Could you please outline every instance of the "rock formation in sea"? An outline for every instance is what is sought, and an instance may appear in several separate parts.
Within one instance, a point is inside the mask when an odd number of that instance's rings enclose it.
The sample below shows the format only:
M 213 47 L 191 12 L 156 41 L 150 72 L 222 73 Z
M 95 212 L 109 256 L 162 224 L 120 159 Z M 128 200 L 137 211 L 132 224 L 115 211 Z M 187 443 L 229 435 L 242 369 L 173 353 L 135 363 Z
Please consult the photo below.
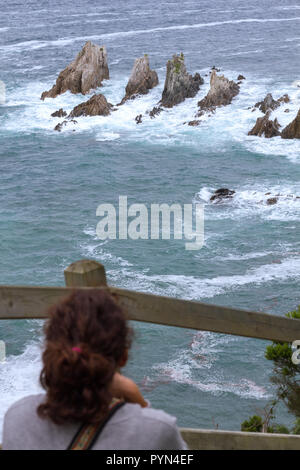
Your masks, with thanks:
M 259 110 L 265 114 L 268 110 L 272 111 L 276 109 L 283 103 L 289 103 L 290 101 L 290 97 L 286 94 L 281 97 L 277 100 L 274 100 L 272 94 L 268 93 L 265 98 L 261 101 L 255 104 L 254 108 L 258 108 Z
M 62 128 L 66 126 L 66 125 L 70 123 L 77 124 L 77 121 L 72 119 L 70 120 L 65 120 L 62 122 L 56 125 L 54 129 L 56 131 L 61 132 Z
M 195 127 L 200 125 L 200 120 L 191 120 L 193 121 L 189 121 L 188 124 L 190 126 Z
M 53 117 L 63 117 L 67 116 L 67 112 L 62 109 L 64 108 L 61 108 L 50 115 Z
M 271 111 L 269 109 L 265 115 L 265 116 L 258 118 L 254 126 L 248 133 L 248 135 L 258 136 L 260 137 L 264 135 L 267 138 L 271 138 L 275 136 L 279 136 L 280 135 L 279 128 L 281 127 L 276 117 L 274 121 L 273 121 L 269 119 Z
M 201 114 L 201 111 L 209 111 L 213 112 L 217 107 L 229 105 L 234 97 L 239 93 L 240 89 L 238 85 L 233 81 L 228 80 L 227 78 L 222 75 L 218 76 L 214 69 L 211 74 L 210 81 L 210 89 L 207 95 L 202 100 L 198 102 L 199 109 Z
M 156 116 L 160 114 L 163 109 L 162 107 L 158 106 L 159 107 L 154 107 L 149 113 L 150 118 L 152 119 Z
M 148 56 L 144 54 L 144 57 L 138 58 L 136 59 L 125 91 L 126 93 L 119 105 L 124 104 L 127 100 L 135 98 L 140 95 L 144 95 L 148 93 L 150 89 L 154 88 L 158 83 L 158 77 L 155 71 L 150 69 Z
M 94 94 L 88 101 L 81 103 L 74 108 L 69 115 L 68 118 L 83 116 L 108 116 L 110 113 L 113 106 L 112 104 L 108 103 L 104 95 L 100 94 Z
M 273 97 L 271 93 L 268 93 L 264 99 L 265 100 L 260 101 L 255 104 L 255 108 L 257 108 L 262 112 L 265 114 L 268 110 L 274 110 L 276 109 L 280 106 L 280 102 L 273 99 Z
M 73 62 L 68 65 L 59 75 L 54 86 L 48 91 L 42 92 L 41 99 L 43 100 L 48 97 L 54 98 L 59 95 L 64 93 L 68 90 L 75 94 L 79 93 L 86 94 L 91 90 L 101 86 L 103 80 L 109 78 L 109 71 L 107 63 L 107 54 L 105 46 L 100 46 L 93 44 L 90 41 L 86 43 Z
M 237 81 L 241 81 L 246 79 L 244 76 L 240 74 L 237 78 Z
M 199 90 L 200 87 L 204 82 L 203 78 L 197 73 L 193 76 L 187 73 L 184 61 L 184 56 L 182 53 L 179 55 L 174 55 L 172 59 L 167 62 L 167 68 L 164 89 L 162 94 L 162 98 L 159 104 L 167 108 L 171 108 L 176 105 L 182 102 L 187 98 L 191 98 L 195 96 Z
M 224 199 L 232 198 L 235 193 L 235 191 L 227 188 L 221 188 L 217 190 L 216 190 L 211 197 L 210 200 L 210 201 L 214 202 L 212 201 L 221 202 L 223 198 Z
M 281 137 L 284 139 L 299 139 L 300 137 L 300 108 L 295 119 L 288 125 L 283 129 L 281 133 Z

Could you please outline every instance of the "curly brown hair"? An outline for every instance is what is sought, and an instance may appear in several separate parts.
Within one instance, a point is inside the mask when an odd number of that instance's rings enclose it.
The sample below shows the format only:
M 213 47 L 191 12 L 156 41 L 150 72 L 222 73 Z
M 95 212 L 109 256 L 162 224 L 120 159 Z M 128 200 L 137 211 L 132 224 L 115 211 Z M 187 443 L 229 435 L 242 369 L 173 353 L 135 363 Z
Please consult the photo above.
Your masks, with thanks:
M 99 289 L 92 289 L 87 291 L 79 290 L 75 291 L 66 299 L 49 309 L 49 318 L 45 325 L 45 348 L 43 354 L 43 368 L 40 375 L 40 383 L 46 391 L 46 401 L 38 406 L 37 412 L 40 417 L 49 418 L 56 424 L 62 424 L 67 422 L 98 423 L 107 412 L 112 397 L 109 389 L 113 376 L 130 346 L 131 338 L 131 331 L 122 310 L 107 291 Z

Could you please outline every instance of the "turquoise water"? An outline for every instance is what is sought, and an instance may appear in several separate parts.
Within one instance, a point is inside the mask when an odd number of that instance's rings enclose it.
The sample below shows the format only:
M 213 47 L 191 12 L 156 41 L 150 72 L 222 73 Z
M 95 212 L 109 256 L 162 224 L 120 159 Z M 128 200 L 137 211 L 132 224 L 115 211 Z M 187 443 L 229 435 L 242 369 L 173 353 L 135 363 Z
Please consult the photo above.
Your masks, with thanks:
M 105 265 L 110 284 L 131 289 L 282 315 L 299 305 L 300 250 L 299 230 L 300 200 L 299 168 L 300 142 L 246 136 L 260 113 L 247 109 L 271 91 L 276 99 L 287 92 L 293 101 L 275 112 L 283 127 L 294 118 L 300 106 L 299 71 L 299 35 L 300 7 L 288 1 L 215 1 L 151 2 L 146 5 L 136 0 L 86 3 L 83 10 L 80 1 L 47 3 L 34 1 L 1 3 L 0 32 L 0 79 L 6 84 L 7 101 L 0 109 L 0 234 L 0 284 L 63 285 L 63 268 L 82 257 L 96 259 Z M 266 404 L 274 394 L 269 382 L 271 364 L 264 359 L 265 341 L 140 324 L 135 326 L 136 338 L 126 372 L 136 380 L 153 406 L 160 407 L 177 416 L 180 426 L 239 429 L 241 422 Z M 61 106 L 68 111 L 86 98 L 67 93 L 53 100 L 39 101 L 41 92 L 50 88 L 58 75 L 89 39 L 98 44 L 106 44 L 111 78 L 100 90 L 112 104 L 121 100 L 135 58 L 148 52 L 151 65 L 158 73 L 161 84 L 147 95 L 125 105 L 109 117 L 78 118 L 78 126 L 58 134 L 52 130 L 59 120 L 49 116 Z M 205 246 L 199 251 L 185 251 L 183 240 L 114 240 L 103 242 L 96 237 L 96 209 L 100 203 L 118 204 L 119 195 L 128 195 L 128 203 L 184 203 L 201 202 L 205 204 Z M 39 391 L 41 321 L 3 321 L 0 325 L 0 337 L 7 343 L 7 362 L 0 366 L 0 423 L 8 406 L 19 397 Z M 166 61 L 177 51 L 184 53 L 189 72 L 200 72 L 205 81 L 197 96 L 137 126 L 134 117 L 152 108 L 160 98 L 164 82 Z M 182 124 L 195 116 L 198 101 L 208 92 L 209 70 L 214 64 L 229 78 L 235 80 L 240 73 L 247 76 L 240 93 L 230 106 L 219 110 L 195 129 Z M 235 199 L 223 204 L 209 204 L 209 197 L 218 187 L 228 187 L 237 191 Z M 265 192 L 283 195 L 276 206 L 267 206 Z M 282 408 L 278 419 L 286 424 L 292 420 Z

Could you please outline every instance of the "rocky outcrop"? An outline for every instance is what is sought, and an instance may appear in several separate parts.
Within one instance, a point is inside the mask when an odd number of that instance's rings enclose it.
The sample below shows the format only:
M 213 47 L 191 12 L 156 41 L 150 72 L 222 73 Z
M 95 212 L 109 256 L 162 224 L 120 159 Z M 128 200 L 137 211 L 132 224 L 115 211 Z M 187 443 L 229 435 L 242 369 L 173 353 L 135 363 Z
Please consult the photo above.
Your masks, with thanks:
M 144 95 L 148 93 L 150 89 L 154 88 L 158 83 L 158 77 L 156 72 L 150 69 L 148 56 L 146 54 L 144 57 L 136 59 L 132 70 L 130 78 L 126 87 L 126 93 L 120 104 L 120 105 L 124 103 L 129 99 L 133 99 L 140 95 Z
M 167 61 L 167 69 L 165 83 L 160 104 L 165 107 L 170 108 L 182 102 L 187 98 L 191 98 L 195 96 L 199 90 L 200 87 L 204 82 L 201 76 L 197 73 L 193 76 L 187 73 L 184 61 L 184 54 L 174 55 L 172 60 Z
M 67 116 L 67 112 L 64 111 L 63 108 L 61 108 L 50 115 L 53 117 L 63 117 Z
M 241 81 L 246 79 L 244 76 L 240 74 L 237 78 L 237 81 Z
M 281 98 L 278 99 L 278 102 L 283 103 L 289 103 L 291 100 L 288 94 L 284 94 Z
M 214 111 L 216 107 L 225 106 L 231 103 L 233 98 L 238 94 L 240 89 L 238 85 L 233 81 L 228 80 L 227 78 L 222 75 L 219 77 L 214 69 L 211 74 L 210 81 L 210 89 L 208 93 L 205 98 L 198 102 L 198 104 L 200 111 Z
M 272 111 L 276 109 L 283 103 L 289 103 L 290 101 L 290 97 L 286 94 L 281 97 L 277 100 L 274 100 L 272 94 L 268 93 L 265 98 L 261 101 L 255 104 L 254 108 L 258 108 L 259 110 L 265 114 L 268 110 Z
M 163 108 L 159 106 L 160 107 L 154 107 L 149 113 L 150 118 L 152 119 L 156 117 L 156 116 L 160 114 L 163 109 Z
M 84 116 L 108 116 L 110 113 L 112 108 L 112 104 L 108 103 L 104 95 L 100 94 L 95 94 L 87 101 L 82 103 L 75 107 L 71 112 L 68 117 L 69 118 Z
M 248 133 L 248 135 L 252 135 L 260 137 L 264 135 L 267 138 L 271 138 L 275 136 L 279 136 L 280 135 L 279 128 L 281 127 L 279 123 L 278 122 L 277 118 L 273 121 L 269 119 L 270 113 L 270 109 L 265 115 L 265 116 L 258 118 L 255 125 Z
M 267 205 L 275 205 L 278 201 L 278 197 L 271 197 L 273 198 L 268 198 L 266 202 Z
M 264 100 L 255 104 L 255 108 L 257 108 L 262 112 L 265 114 L 268 110 L 273 110 L 277 109 L 280 105 L 280 102 L 273 99 L 273 97 L 271 93 L 268 93 L 264 99 Z
M 232 198 L 235 193 L 235 191 L 227 188 L 221 188 L 217 190 L 216 190 L 212 196 L 211 195 L 210 201 L 212 202 L 214 201 L 219 202 L 223 199 L 225 199 Z
M 56 125 L 54 129 L 56 131 L 61 132 L 62 128 L 66 126 L 69 123 L 77 124 L 77 121 L 72 119 L 73 120 L 65 120 L 62 122 Z
M 91 90 L 101 86 L 103 80 L 109 78 L 109 71 L 107 63 L 107 55 L 105 46 L 100 47 L 89 42 L 87 42 L 74 61 L 67 66 L 59 75 L 54 86 L 53 86 L 51 90 L 43 92 L 40 98 L 43 100 L 48 97 L 53 98 L 68 91 L 75 94 L 79 93 L 86 94 Z
M 142 116 L 143 118 L 142 114 L 140 114 L 135 117 L 136 124 L 138 124 L 142 123 Z
M 281 134 L 281 137 L 284 139 L 299 139 L 300 137 L 300 108 L 296 117 L 289 125 L 284 128 Z
M 189 121 L 188 124 L 189 126 L 196 127 L 200 125 L 200 120 L 191 120 L 193 121 Z

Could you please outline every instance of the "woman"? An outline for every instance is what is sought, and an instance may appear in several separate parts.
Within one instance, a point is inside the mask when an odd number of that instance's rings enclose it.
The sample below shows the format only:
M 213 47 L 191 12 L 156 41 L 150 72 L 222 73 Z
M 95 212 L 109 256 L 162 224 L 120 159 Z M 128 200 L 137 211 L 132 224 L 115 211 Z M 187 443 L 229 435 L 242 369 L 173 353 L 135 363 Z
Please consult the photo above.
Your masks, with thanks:
M 160 410 L 151 409 L 134 382 L 120 374 L 119 369 L 126 365 L 130 345 L 131 333 L 122 310 L 106 291 L 97 289 L 86 291 L 76 290 L 66 299 L 51 308 L 45 327 L 45 348 L 43 354 L 43 367 L 40 377 L 41 384 L 47 393 L 25 397 L 11 406 L 5 415 L 3 433 L 3 449 L 82 449 L 131 450 L 154 449 L 166 450 L 187 448 L 176 425 L 176 419 Z

